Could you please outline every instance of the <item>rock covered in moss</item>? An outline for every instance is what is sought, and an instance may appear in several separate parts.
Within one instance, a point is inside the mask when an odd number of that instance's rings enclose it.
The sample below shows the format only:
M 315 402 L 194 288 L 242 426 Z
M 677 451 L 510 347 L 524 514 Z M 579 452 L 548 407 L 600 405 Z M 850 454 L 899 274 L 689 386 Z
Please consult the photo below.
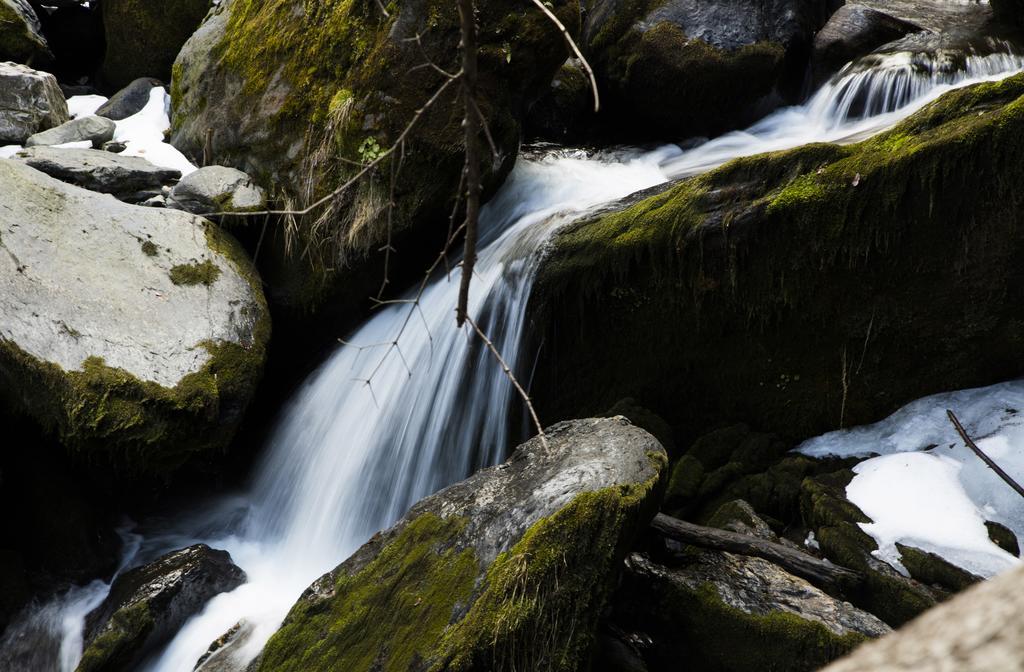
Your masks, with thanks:
M 220 212 L 245 212 L 265 209 L 266 204 L 266 192 L 255 184 L 247 174 L 239 170 L 223 166 L 207 166 L 193 172 L 177 183 L 169 194 L 168 206 L 197 214 Z
M 374 1 L 327 0 L 312 4 L 298 0 L 232 0 L 221 3 L 183 49 L 174 67 L 172 143 L 187 155 L 198 157 L 209 147 L 214 161 L 246 171 L 283 203 L 305 205 L 328 193 L 390 148 L 423 105 L 438 91 L 446 78 L 424 63 L 455 71 L 459 69 L 458 7 L 442 0 L 385 3 L 386 12 Z M 298 222 L 299 243 L 288 249 L 304 250 L 302 257 L 286 255 L 286 241 L 280 235 L 266 240 L 269 252 L 281 256 L 281 278 L 275 279 L 283 303 L 314 302 L 335 270 L 343 275 L 336 284 L 354 301 L 364 302 L 381 285 L 383 255 L 376 252 L 387 238 L 411 268 L 426 267 L 445 243 L 448 216 L 460 182 L 464 159 L 458 86 L 448 86 L 405 138 L 395 185 L 393 219 L 386 216 L 391 164 L 386 159 L 370 181 L 361 182 L 341 198 Z M 476 5 L 480 28 L 478 102 L 498 154 L 482 167 L 488 185 L 495 186 L 511 167 L 519 147 L 521 114 L 540 93 L 567 55 L 563 38 L 540 11 L 517 0 L 483 0 Z M 578 0 L 560 0 L 550 5 L 571 29 L 578 25 Z
M 228 552 L 211 549 L 203 543 L 171 552 L 147 564 L 124 573 L 115 580 L 108 596 L 100 606 L 87 616 L 84 654 L 75 672 L 127 672 L 135 669 L 145 656 L 173 635 L 215 595 L 233 590 L 245 581 L 245 573 L 233 564 Z
M 0 61 L 10 60 L 15 62 L 28 64 L 38 61 L 47 61 L 52 58 L 47 41 L 43 36 L 39 17 L 28 0 L 0 0 Z
M 262 371 L 270 323 L 258 279 L 239 244 L 208 222 L 185 213 L 136 207 L 57 181 L 19 162 L 0 160 L 0 181 L 4 186 L 4 204 L 0 211 L 0 389 L 5 400 L 58 436 L 71 453 L 85 463 L 111 463 L 127 472 L 166 476 L 190 457 L 222 449 L 232 436 Z M 211 282 L 175 283 L 172 276 L 184 269 L 216 269 L 201 275 Z
M 122 156 L 106 151 L 94 149 L 81 149 L 34 146 L 18 152 L 13 159 L 57 179 L 92 191 L 111 194 L 120 200 L 138 202 L 161 192 L 163 186 L 174 182 L 181 176 L 180 171 L 157 166 L 142 157 Z
M 1021 555 L 1019 543 L 1017 537 L 1014 532 L 1004 525 L 993 521 L 985 521 L 985 525 L 988 532 L 988 535 L 994 544 L 1011 554 L 1017 557 Z
M 1024 240 L 1016 233 L 1024 223 L 1024 193 L 1013 185 L 1024 178 L 1024 165 L 1018 160 L 1024 128 L 1024 76 L 952 91 L 886 133 L 847 147 L 823 144 L 736 160 L 710 173 L 678 183 L 621 210 L 572 225 L 558 233 L 540 266 L 528 311 L 542 342 L 534 380 L 535 404 L 546 417 L 569 417 L 596 411 L 630 395 L 674 425 L 699 434 L 725 419 L 737 418 L 791 442 L 836 428 L 874 421 L 912 400 L 940 391 L 981 386 L 1024 374 L 1024 284 L 1018 281 L 1024 254 Z
M 547 449 L 537 437 L 519 447 L 506 463 L 483 471 L 416 504 L 396 526 L 374 537 L 348 560 L 313 584 L 296 604 L 254 667 L 259 670 L 414 670 L 485 671 L 552 669 L 573 670 L 583 666 L 605 598 L 632 537 L 653 514 L 665 452 L 653 437 L 620 417 L 559 423 L 547 430 Z
M 643 655 L 651 669 L 677 669 L 681 660 L 689 671 L 728 670 L 735 672 L 759 672 L 763 670 L 814 670 L 848 652 L 867 639 L 886 634 L 891 629 L 874 616 L 830 596 L 766 560 L 720 552 L 693 550 L 682 563 L 665 566 L 638 552 L 629 556 L 623 581 L 615 596 L 615 620 L 648 634 L 653 639 Z
M 7 62 L 0 64 L 0 144 L 22 144 L 29 136 L 67 122 L 69 115 L 65 99 L 55 78 L 51 75 L 19 64 Z
M 105 84 L 114 92 L 138 78 L 151 77 L 169 81 L 173 64 L 182 46 L 195 31 L 211 7 L 211 0 L 164 0 L 157 2 L 146 0 L 103 0 L 102 13 L 106 43 L 106 50 L 101 73 Z
M 981 583 L 926 613 L 908 625 L 876 642 L 866 644 L 849 656 L 827 667 L 824 672 L 991 672 L 997 670 L 1018 670 L 1024 666 L 1024 568 L 1020 568 Z
M 805 479 L 801 488 L 801 504 L 804 522 L 813 532 L 822 554 L 835 563 L 861 572 L 865 579 L 851 600 L 895 627 L 901 625 L 933 606 L 948 594 L 942 589 L 935 590 L 913 579 L 906 577 L 894 568 L 873 556 L 872 552 L 878 549 L 877 543 L 861 528 L 861 524 L 873 522 L 860 509 L 845 497 L 845 488 L 854 475 L 852 471 L 845 470 Z M 927 575 L 936 576 L 939 570 L 930 568 Z M 922 557 L 917 566 L 923 568 L 925 564 Z
M 787 99 L 794 100 L 803 79 L 806 57 L 814 32 L 825 23 L 835 3 L 824 0 L 772 0 L 768 2 L 720 0 L 705 2 L 688 0 L 621 2 L 614 0 L 593 1 L 584 30 L 585 52 L 598 73 L 603 105 L 613 131 L 644 139 L 686 138 L 711 135 L 742 126 Z

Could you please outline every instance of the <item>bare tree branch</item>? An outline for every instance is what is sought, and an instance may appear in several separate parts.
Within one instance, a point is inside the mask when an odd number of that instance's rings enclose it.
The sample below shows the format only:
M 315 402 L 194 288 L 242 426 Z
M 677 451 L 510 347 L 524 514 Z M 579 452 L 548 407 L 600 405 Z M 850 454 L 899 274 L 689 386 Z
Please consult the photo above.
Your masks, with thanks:
M 465 320 L 483 341 L 499 363 L 504 373 L 513 385 L 527 407 L 537 431 L 543 447 L 546 451 L 548 447 L 547 438 L 531 400 L 529 396 L 516 377 L 500 353 L 492 342 L 474 321 L 467 315 Z
M 966 446 L 1015 491 L 1024 498 L 1024 488 L 1011 477 L 980 449 L 974 441 L 969 436 L 957 417 L 952 410 L 947 410 L 947 415 Z
M 459 293 L 456 314 L 457 325 L 461 327 L 468 317 L 468 295 L 476 259 L 477 229 L 479 215 L 481 184 L 479 146 L 480 116 L 475 113 L 477 74 L 477 33 L 474 0 L 458 0 L 461 29 L 462 70 L 461 85 L 464 111 L 463 122 L 465 150 L 465 197 L 466 201 L 465 214 L 466 232 Z
M 561 32 L 568 45 L 580 62 L 588 76 L 594 100 L 594 111 L 598 112 L 600 108 L 599 96 L 597 82 L 593 70 L 588 62 L 562 22 L 558 18 L 541 0 L 531 0 L 535 6 L 537 6 Z

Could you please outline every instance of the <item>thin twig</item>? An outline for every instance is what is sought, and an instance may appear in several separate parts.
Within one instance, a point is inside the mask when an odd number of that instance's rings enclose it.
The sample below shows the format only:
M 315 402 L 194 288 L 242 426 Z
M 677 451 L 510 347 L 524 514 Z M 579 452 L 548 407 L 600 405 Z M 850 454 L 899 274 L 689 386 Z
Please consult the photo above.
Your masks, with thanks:
M 583 68 L 588 75 L 594 99 L 594 112 L 598 112 L 600 108 L 599 96 L 596 78 L 590 65 L 562 22 L 558 18 L 541 0 L 531 0 L 553 23 L 560 31 L 570 48 L 580 61 Z
M 458 0 L 461 29 L 462 76 L 460 80 L 463 103 L 463 122 L 465 153 L 465 213 L 466 233 L 456 316 L 456 323 L 460 328 L 468 317 L 469 291 L 476 259 L 477 231 L 480 207 L 481 179 L 479 148 L 480 118 L 472 110 L 476 103 L 477 65 L 477 32 L 474 0 Z
M 1024 498 L 1024 488 L 1011 477 L 980 449 L 977 445 L 968 435 L 957 417 L 952 410 L 947 410 L 947 415 L 966 446 L 1015 491 Z
M 537 430 L 542 446 L 546 451 L 549 447 L 545 433 L 529 396 L 493 343 L 473 320 L 466 314 L 465 320 L 483 341 L 499 363 L 504 373 L 513 385 L 526 405 Z

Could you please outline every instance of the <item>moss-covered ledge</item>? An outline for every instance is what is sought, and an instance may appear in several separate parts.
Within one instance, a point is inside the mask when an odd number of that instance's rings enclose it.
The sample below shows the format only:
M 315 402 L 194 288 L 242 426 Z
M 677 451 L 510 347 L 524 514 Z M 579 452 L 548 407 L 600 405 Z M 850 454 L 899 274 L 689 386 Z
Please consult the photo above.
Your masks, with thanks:
M 1024 79 L 1024 75 L 952 92 L 882 135 L 851 146 L 817 145 L 737 160 L 707 174 L 684 181 L 623 210 L 574 225 L 555 237 L 534 288 L 529 313 L 540 348 L 534 391 L 539 410 L 548 417 L 590 413 L 628 395 L 671 422 L 684 442 L 721 421 L 741 421 L 791 440 L 882 417 L 909 400 L 939 391 L 988 384 L 1024 373 L 1024 202 L 1019 185 L 1024 178 Z
M 279 632 L 269 641 L 255 669 L 281 671 L 353 670 L 414 671 L 576 670 L 587 662 L 596 624 L 630 542 L 655 510 L 665 454 L 654 438 L 620 418 L 565 422 L 548 429 L 550 452 L 536 438 L 525 444 L 501 467 L 487 469 L 418 503 L 398 525 L 374 537 L 351 558 L 310 587 L 289 614 Z

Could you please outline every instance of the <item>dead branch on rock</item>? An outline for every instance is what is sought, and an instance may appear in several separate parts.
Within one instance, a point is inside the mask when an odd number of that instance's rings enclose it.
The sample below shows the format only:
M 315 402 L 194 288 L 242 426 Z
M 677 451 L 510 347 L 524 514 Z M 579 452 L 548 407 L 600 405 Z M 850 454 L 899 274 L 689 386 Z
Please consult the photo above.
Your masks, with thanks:
M 666 537 L 682 543 L 703 548 L 762 558 L 775 564 L 787 571 L 806 580 L 828 593 L 841 596 L 849 593 L 863 582 L 863 576 L 858 572 L 838 566 L 784 545 L 751 536 L 725 530 L 697 525 L 659 513 L 651 522 L 651 528 Z
M 947 415 L 967 447 L 978 457 L 1018 494 L 1024 497 L 1024 488 L 1011 477 L 988 456 L 984 453 L 970 437 L 952 410 L 947 409 Z

